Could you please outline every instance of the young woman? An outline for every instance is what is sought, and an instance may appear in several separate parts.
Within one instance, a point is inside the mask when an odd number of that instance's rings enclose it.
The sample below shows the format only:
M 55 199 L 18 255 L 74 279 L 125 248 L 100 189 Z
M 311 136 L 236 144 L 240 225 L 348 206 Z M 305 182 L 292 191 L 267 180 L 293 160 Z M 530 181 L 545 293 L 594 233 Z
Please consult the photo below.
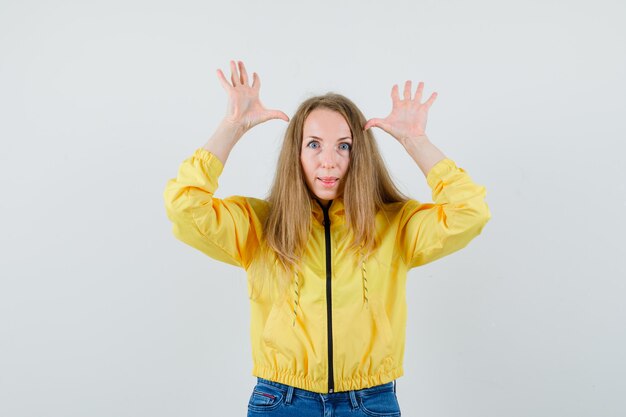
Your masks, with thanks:
M 396 379 L 402 375 L 406 324 L 406 271 L 460 250 L 479 234 L 491 216 L 485 200 L 485 188 L 474 183 L 466 172 L 434 146 L 425 133 L 428 111 L 436 97 L 436 92 L 421 104 L 424 83 L 420 82 L 413 98 L 410 80 L 405 83 L 402 99 L 395 84 L 391 90 L 392 112 L 385 118 L 366 119 L 354 103 L 342 95 L 332 93 L 307 99 L 301 104 L 291 120 L 281 111 L 267 109 L 259 99 L 260 79 L 254 72 L 251 86 L 244 63 L 231 61 L 230 83 L 219 69 L 217 75 L 228 96 L 228 113 L 207 143 L 181 164 L 176 178 L 168 181 L 164 194 L 167 214 L 177 238 L 217 260 L 243 267 L 247 272 L 251 306 L 252 374 L 258 378 L 248 404 L 248 415 L 306 416 L 400 416 L 400 410 L 396 395 Z M 214 196 L 220 175 L 232 148 L 247 130 L 272 118 L 289 121 L 271 190 L 266 200 L 240 196 L 219 199 Z M 398 140 L 421 169 L 432 192 L 434 203 L 422 203 L 404 196 L 394 185 L 381 158 L 371 127 L 381 128 Z

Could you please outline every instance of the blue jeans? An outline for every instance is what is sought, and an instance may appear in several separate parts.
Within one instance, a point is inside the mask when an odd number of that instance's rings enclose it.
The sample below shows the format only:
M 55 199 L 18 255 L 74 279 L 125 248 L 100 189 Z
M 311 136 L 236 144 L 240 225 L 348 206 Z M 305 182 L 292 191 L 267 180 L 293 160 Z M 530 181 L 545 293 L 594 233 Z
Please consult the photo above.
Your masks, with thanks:
M 396 394 L 396 380 L 388 383 L 358 390 L 322 394 L 298 388 L 257 377 L 257 383 L 248 402 L 248 417 L 293 417 L 399 417 L 401 413 Z

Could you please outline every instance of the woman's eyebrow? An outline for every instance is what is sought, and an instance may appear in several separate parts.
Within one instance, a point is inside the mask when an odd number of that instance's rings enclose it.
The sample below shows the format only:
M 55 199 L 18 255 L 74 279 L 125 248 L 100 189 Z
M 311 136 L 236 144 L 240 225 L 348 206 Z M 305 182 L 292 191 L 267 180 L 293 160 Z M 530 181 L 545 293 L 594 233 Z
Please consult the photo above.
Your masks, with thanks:
M 323 139 L 319 137 L 311 135 L 305 137 L 309 138 L 313 138 L 318 140 L 323 141 Z M 352 140 L 352 138 L 350 137 L 343 137 L 338 139 L 339 140 L 349 139 Z

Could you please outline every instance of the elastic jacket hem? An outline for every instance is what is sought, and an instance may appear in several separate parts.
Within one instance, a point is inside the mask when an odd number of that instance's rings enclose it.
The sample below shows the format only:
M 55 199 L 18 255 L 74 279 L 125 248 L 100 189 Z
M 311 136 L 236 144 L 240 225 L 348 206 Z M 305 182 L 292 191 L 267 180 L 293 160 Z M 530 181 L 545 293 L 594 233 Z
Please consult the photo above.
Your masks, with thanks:
M 323 378 L 316 380 L 304 377 L 295 376 L 288 370 L 262 367 L 254 364 L 252 371 L 252 375 L 258 377 L 288 385 L 317 393 L 328 394 L 328 382 L 327 378 Z M 335 380 L 335 388 L 334 392 L 340 392 L 367 388 L 388 383 L 404 375 L 403 367 L 399 366 L 388 371 L 379 373 L 374 375 L 365 375 L 351 379 Z

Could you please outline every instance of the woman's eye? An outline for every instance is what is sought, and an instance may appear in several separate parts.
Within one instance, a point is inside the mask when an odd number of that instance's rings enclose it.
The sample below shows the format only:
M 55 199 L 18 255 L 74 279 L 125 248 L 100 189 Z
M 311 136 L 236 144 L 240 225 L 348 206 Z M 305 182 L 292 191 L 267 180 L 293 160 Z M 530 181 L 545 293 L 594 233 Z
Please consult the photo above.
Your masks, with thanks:
M 320 146 L 319 145 L 316 141 L 313 141 L 309 142 L 307 146 L 311 148 L 316 149 Z
M 343 150 L 349 150 L 351 149 L 351 145 L 347 143 L 344 143 L 340 144 L 340 149 Z

